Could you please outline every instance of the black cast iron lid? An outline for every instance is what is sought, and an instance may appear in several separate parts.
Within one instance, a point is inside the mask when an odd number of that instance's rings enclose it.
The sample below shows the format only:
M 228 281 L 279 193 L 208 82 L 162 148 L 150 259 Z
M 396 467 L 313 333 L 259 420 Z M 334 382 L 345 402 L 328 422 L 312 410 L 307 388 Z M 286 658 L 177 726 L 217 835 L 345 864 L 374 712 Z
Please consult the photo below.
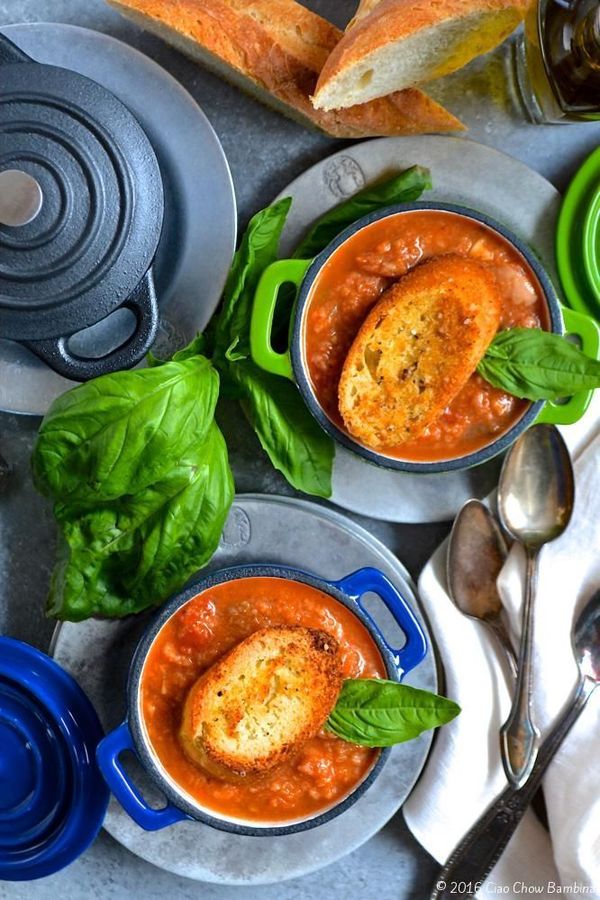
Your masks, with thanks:
M 0 337 L 32 341 L 73 333 L 103 319 L 133 293 L 152 262 L 160 236 L 163 217 L 163 195 L 161 175 L 152 146 L 137 120 L 116 97 L 93 81 L 72 71 L 34 62 L 0 34 Z

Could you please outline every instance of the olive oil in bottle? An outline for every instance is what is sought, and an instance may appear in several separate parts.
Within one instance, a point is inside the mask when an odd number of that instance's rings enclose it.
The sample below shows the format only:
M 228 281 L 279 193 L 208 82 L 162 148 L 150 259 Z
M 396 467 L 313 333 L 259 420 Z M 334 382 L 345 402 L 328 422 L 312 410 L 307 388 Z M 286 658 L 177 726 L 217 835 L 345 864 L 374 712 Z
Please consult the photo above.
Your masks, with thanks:
M 529 117 L 535 122 L 561 122 L 595 120 L 600 119 L 600 0 L 539 0 L 532 4 L 526 19 L 524 33 L 517 46 L 516 70 L 518 90 Z

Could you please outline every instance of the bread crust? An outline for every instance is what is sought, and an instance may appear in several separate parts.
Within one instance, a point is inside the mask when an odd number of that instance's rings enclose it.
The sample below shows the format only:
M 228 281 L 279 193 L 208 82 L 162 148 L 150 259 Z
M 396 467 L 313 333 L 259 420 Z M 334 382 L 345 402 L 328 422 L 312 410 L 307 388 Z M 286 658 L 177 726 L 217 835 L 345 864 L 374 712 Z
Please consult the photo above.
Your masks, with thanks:
M 228 655 L 213 666 L 192 686 L 185 702 L 179 738 L 188 757 L 211 775 L 227 780 L 259 776 L 279 765 L 319 731 L 335 704 L 342 682 L 338 642 L 326 632 L 301 626 L 271 626 L 259 630 L 236 646 Z
M 351 347 L 343 367 L 338 390 L 340 412 L 349 433 L 374 450 L 391 449 L 416 436 L 440 415 L 467 382 L 498 329 L 501 310 L 501 297 L 493 271 L 481 262 L 453 254 L 433 258 L 419 265 L 388 289 L 366 318 Z
M 313 105 L 318 109 L 341 108 L 345 103 L 338 97 L 339 107 L 327 95 L 335 91 L 335 83 L 339 76 L 350 71 L 354 67 L 364 67 L 382 48 L 397 44 L 397 52 L 402 53 L 402 42 L 408 38 L 452 20 L 458 20 L 477 15 L 484 16 L 488 14 L 496 19 L 496 27 L 486 36 L 473 33 L 471 59 L 496 47 L 510 34 L 524 17 L 530 0 L 438 0 L 434 3 L 426 0 L 364 0 L 342 38 L 336 45 L 322 67 L 313 97 Z M 432 63 L 429 80 L 445 75 L 466 63 L 469 59 L 464 59 L 458 64 L 440 61 L 438 53 L 438 64 Z
M 185 53 L 263 101 L 289 116 L 335 137 L 354 138 L 373 136 L 456 131 L 464 128 L 459 120 L 418 89 L 412 89 L 344 110 L 318 111 L 313 107 L 310 97 L 316 86 L 319 72 L 343 34 L 338 28 L 292 0 L 150 0 L 109 0 L 110 4 L 124 15 L 173 44 Z

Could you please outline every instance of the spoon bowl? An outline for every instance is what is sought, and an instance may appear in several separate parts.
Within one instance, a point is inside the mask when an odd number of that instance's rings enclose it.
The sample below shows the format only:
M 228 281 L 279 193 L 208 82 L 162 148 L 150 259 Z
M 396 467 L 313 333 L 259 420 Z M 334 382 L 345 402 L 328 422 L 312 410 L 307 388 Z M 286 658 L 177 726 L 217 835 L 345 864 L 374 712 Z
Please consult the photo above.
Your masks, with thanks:
M 505 538 L 493 513 L 479 500 L 469 500 L 463 506 L 456 517 L 449 539 L 447 559 L 447 584 L 450 597 L 459 610 L 465 615 L 483 623 L 493 631 L 505 650 L 513 675 L 516 675 L 516 657 L 502 618 L 503 607 L 496 583 L 508 552 Z
M 527 548 L 539 549 L 546 543 L 560 536 L 569 523 L 574 503 L 574 477 L 569 452 L 559 432 L 554 426 L 536 425 L 524 433 L 508 454 L 502 469 L 498 492 L 498 508 L 501 521 L 508 534 Z

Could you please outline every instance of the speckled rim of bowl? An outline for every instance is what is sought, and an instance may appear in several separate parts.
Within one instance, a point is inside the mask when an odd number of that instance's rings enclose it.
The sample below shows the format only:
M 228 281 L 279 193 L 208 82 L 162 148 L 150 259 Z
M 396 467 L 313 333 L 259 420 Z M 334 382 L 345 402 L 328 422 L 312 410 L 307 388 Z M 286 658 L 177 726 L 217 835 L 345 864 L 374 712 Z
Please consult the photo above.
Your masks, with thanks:
M 357 232 L 379 220 L 407 212 L 428 210 L 454 213 L 477 221 L 497 232 L 522 255 L 538 279 L 547 304 L 552 333 L 562 334 L 564 330 L 559 301 L 554 287 L 548 275 L 530 248 L 510 230 L 486 214 L 456 204 L 429 202 L 417 202 L 391 206 L 363 217 L 344 230 L 313 260 L 304 277 L 298 293 L 290 342 L 291 361 L 297 385 L 311 413 L 325 431 L 340 445 L 379 467 L 418 474 L 428 474 L 463 470 L 483 463 L 503 452 L 536 420 L 544 405 L 544 401 L 532 402 L 520 418 L 509 430 L 481 449 L 467 455 L 450 459 L 425 462 L 398 459 L 380 454 L 354 440 L 331 421 L 317 399 L 310 382 L 304 357 L 304 320 L 312 287 L 323 266 L 339 247 Z
M 211 811 L 195 803 L 185 794 L 177 790 L 171 780 L 163 771 L 158 758 L 149 745 L 139 708 L 140 685 L 145 661 L 152 645 L 162 628 L 173 615 L 190 600 L 215 585 L 244 578 L 272 577 L 301 582 L 329 594 L 352 612 L 366 628 L 381 654 L 389 680 L 400 681 L 398 671 L 392 654 L 359 606 L 330 582 L 309 573 L 286 566 L 264 565 L 240 565 L 220 570 L 198 580 L 168 601 L 151 623 L 139 641 L 130 666 L 127 689 L 128 705 L 128 722 L 142 766 L 154 784 L 168 801 L 193 819 L 220 830 L 247 836 L 271 836 L 298 833 L 321 825 L 344 812 L 356 802 L 378 777 L 389 757 L 390 748 L 382 748 L 373 765 L 361 782 L 341 800 L 317 815 L 284 825 L 261 826 L 256 823 L 218 817 Z

